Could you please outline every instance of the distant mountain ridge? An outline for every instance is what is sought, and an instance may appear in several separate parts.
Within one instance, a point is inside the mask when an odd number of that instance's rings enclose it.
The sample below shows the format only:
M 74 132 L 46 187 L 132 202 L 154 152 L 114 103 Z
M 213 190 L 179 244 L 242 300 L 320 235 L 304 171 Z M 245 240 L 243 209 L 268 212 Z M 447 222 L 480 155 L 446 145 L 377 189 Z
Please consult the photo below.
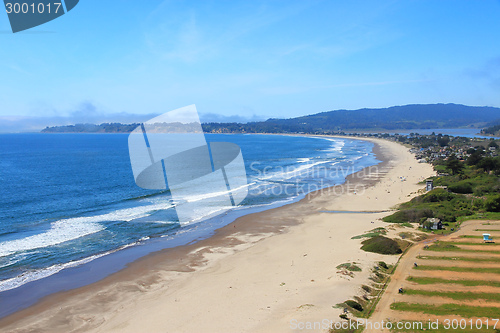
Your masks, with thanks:
M 454 128 L 467 126 L 494 121 L 500 118 L 500 108 L 490 107 L 477 107 L 454 104 L 414 104 L 416 105 L 393 106 L 393 107 L 377 109 L 341 110 L 324 112 L 312 115 L 288 119 L 270 119 L 266 122 L 289 125 L 308 124 L 316 128 L 329 129 L 354 130 L 367 129 L 382 129 L 391 130 L 395 129 L 440 128 Z
M 500 120 L 500 108 L 490 107 L 467 106 L 458 104 L 416 104 L 376 109 L 342 110 L 330 111 L 288 119 L 276 119 L 272 118 L 262 122 L 236 123 L 203 123 L 203 130 L 208 133 L 295 133 L 299 132 L 310 133 L 337 133 L 345 131 L 407 130 L 416 129 L 443 128 L 455 128 L 473 126 L 478 127 Z M 127 125 L 115 123 L 97 125 L 81 124 L 66 126 L 47 127 L 42 132 L 47 133 L 64 132 L 127 133 L 133 130 L 138 124 Z

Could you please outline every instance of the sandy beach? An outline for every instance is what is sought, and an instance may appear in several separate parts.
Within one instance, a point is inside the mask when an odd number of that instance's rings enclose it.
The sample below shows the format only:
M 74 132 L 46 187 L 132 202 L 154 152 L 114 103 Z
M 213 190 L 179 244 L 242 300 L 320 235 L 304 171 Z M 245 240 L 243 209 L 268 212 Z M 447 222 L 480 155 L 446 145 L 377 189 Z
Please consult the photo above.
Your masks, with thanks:
M 415 196 L 424 186 L 417 183 L 434 174 L 431 165 L 417 162 L 407 148 L 397 143 L 375 139 L 362 139 L 376 143 L 374 151 L 382 163 L 349 176 L 345 184 L 312 193 L 299 202 L 271 210 L 244 216 L 216 232 L 213 237 L 188 245 L 155 253 L 130 264 L 127 268 L 96 283 L 77 289 L 49 296 L 37 304 L 0 320 L 0 331 L 5 332 L 258 332 L 279 332 L 300 331 L 302 326 L 327 320 L 337 321 L 340 310 L 333 306 L 361 293 L 361 285 L 368 283 L 371 268 L 376 261 L 396 262 L 398 257 L 365 252 L 360 249 L 361 239 L 350 239 L 374 228 L 388 225 L 379 219 L 387 215 L 394 206 Z M 355 262 L 363 269 L 352 277 L 339 273 L 336 266 L 347 262 Z M 320 328 L 305 331 L 325 331 Z

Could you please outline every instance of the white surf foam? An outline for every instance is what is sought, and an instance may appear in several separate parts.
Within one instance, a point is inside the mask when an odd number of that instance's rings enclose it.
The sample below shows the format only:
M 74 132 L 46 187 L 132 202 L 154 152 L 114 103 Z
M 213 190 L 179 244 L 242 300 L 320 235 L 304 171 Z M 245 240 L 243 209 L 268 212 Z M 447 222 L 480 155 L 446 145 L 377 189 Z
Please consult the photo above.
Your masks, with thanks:
M 0 242 L 0 257 L 8 256 L 15 253 L 53 246 L 102 231 L 105 228 L 99 223 L 106 221 L 129 221 L 147 216 L 154 210 L 172 208 L 170 201 L 156 204 L 123 209 L 104 214 L 87 217 L 81 217 L 65 219 L 56 221 L 51 224 L 51 228 L 47 231 L 42 233 L 23 238 Z
M 145 237 L 137 242 L 132 243 L 121 247 L 115 250 L 95 255 L 79 260 L 71 261 L 67 263 L 62 264 L 58 264 L 42 269 L 24 272 L 24 273 L 18 276 L 8 279 L 0 281 L 0 292 L 10 290 L 21 286 L 27 283 L 51 276 L 65 269 L 78 266 L 87 263 L 104 256 L 135 245 L 142 241 L 149 239 L 149 237 Z

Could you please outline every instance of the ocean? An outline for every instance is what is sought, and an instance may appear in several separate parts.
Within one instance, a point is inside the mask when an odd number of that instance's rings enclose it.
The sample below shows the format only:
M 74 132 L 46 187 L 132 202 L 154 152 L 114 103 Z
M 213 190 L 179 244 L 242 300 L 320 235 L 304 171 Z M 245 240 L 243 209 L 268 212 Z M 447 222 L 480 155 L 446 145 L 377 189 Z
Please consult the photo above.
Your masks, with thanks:
M 144 190 L 135 184 L 130 163 L 126 134 L 0 134 L 0 180 L 1 184 L 0 209 L 0 297 L 28 285 L 38 286 L 48 277 L 55 278 L 67 271 L 93 263 L 113 254 L 125 253 L 125 249 L 140 249 L 122 259 L 120 265 L 101 268 L 101 274 L 87 273 L 86 283 L 101 278 L 140 256 L 156 250 L 188 243 L 212 235 L 215 229 L 231 222 L 238 216 L 275 207 L 296 201 L 311 191 L 343 183 L 347 175 L 379 162 L 372 151 L 373 144 L 365 141 L 331 138 L 274 135 L 206 134 L 207 142 L 231 142 L 239 145 L 243 154 L 248 182 L 248 195 L 242 203 L 222 215 L 200 211 L 195 220 L 182 225 L 178 222 L 174 205 L 183 205 L 182 200 L 174 203 L 168 190 Z M 205 192 L 210 196 L 210 187 Z M 78 286 L 73 284 L 65 289 Z

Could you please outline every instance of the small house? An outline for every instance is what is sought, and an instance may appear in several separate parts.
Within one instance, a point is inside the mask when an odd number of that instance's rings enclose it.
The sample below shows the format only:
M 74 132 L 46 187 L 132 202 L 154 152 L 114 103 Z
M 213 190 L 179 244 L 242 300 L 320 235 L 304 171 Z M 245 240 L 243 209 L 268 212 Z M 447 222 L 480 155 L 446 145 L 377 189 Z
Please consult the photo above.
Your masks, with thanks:
M 428 218 L 426 221 L 421 224 L 421 227 L 430 230 L 439 230 L 443 229 L 443 225 L 439 218 Z

